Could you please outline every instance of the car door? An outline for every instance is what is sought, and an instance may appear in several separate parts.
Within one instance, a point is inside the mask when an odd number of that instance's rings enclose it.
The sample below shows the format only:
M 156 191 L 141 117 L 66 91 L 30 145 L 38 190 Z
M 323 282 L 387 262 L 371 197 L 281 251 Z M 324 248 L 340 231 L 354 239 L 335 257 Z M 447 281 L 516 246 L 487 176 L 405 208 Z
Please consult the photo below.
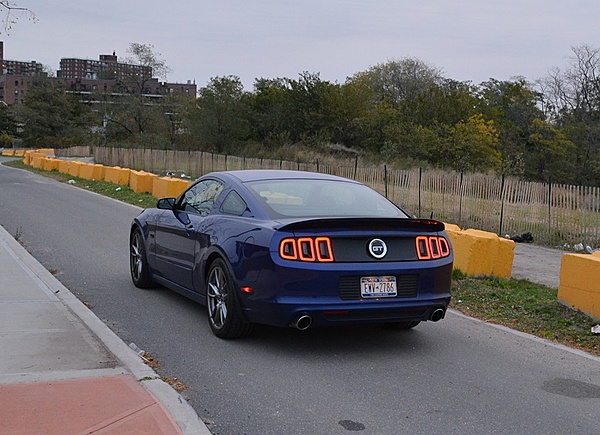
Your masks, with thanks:
M 166 279 L 189 290 L 193 290 L 193 283 L 192 278 L 197 242 L 206 243 L 203 239 L 203 234 L 199 232 L 204 217 L 210 213 L 218 196 L 223 188 L 222 182 L 212 179 L 206 179 L 193 185 L 181 195 L 173 210 L 165 211 L 157 221 L 155 241 L 156 245 L 156 258 L 157 268 Z

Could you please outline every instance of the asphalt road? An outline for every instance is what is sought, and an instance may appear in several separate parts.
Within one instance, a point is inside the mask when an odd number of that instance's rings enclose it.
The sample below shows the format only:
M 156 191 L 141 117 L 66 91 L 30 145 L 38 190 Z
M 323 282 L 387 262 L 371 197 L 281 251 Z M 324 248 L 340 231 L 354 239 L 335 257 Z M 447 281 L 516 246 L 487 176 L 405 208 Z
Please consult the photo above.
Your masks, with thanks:
M 442 322 L 421 324 L 412 331 L 388 331 L 376 326 L 299 330 L 260 327 L 251 338 L 224 342 L 211 334 L 203 307 L 165 289 L 139 290 L 131 284 L 128 269 L 128 224 L 140 209 L 24 171 L 0 166 L 0 224 L 20 240 L 46 268 L 56 271 L 56 276 L 120 337 L 151 353 L 160 363 L 159 374 L 180 380 L 190 387 L 183 394 L 215 434 L 342 434 L 354 431 L 369 434 L 459 433 L 464 434 L 595 434 L 599 432 L 600 388 L 600 359 L 515 332 L 480 322 L 452 312 Z

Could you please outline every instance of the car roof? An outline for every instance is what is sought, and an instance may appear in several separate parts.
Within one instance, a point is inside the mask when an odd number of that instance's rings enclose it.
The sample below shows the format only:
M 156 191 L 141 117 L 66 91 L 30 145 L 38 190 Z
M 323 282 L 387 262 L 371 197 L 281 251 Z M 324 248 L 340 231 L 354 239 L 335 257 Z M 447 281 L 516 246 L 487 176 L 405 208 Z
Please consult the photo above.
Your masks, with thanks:
M 312 172 L 291 170 L 262 170 L 237 170 L 208 173 L 203 177 L 216 176 L 220 176 L 225 177 L 229 176 L 235 178 L 242 183 L 258 181 L 296 179 L 322 180 L 350 182 L 360 184 L 356 181 L 333 175 Z

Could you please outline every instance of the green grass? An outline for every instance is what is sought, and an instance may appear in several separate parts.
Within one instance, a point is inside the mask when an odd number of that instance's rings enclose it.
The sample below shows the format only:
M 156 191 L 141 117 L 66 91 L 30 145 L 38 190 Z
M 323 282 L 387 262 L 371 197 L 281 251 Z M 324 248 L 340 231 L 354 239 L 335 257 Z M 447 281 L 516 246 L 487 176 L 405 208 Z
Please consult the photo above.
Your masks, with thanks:
M 578 311 L 560 304 L 557 299 L 557 290 L 523 280 L 493 278 L 489 277 L 467 277 L 455 270 L 452 289 L 454 294 L 451 307 L 470 316 L 494 323 L 583 350 L 600 356 L 600 336 L 593 334 L 590 329 L 599 322 Z
M 595 354 L 600 356 L 600 336 L 592 333 L 590 328 L 599 322 L 580 312 L 564 306 L 557 301 L 557 290 L 523 280 L 491 278 L 487 277 L 467 277 L 456 269 L 453 278 L 453 298 L 451 307 L 470 316 L 505 326 Z M 23 164 L 22 160 L 15 160 L 4 165 L 28 170 L 64 182 L 75 180 L 74 186 L 82 188 L 144 208 L 156 206 L 156 198 L 149 194 L 137 194 L 128 187 L 102 181 L 87 180 L 54 171 L 49 172 L 33 168 Z

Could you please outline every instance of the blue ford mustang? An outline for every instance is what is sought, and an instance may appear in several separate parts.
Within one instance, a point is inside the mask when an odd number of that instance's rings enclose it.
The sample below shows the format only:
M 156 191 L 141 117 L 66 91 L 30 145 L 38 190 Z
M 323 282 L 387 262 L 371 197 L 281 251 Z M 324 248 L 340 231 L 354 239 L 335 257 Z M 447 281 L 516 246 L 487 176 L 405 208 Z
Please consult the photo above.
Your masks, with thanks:
M 453 252 L 442 223 L 425 219 L 413 219 L 386 198 L 365 185 L 345 178 L 308 172 L 271 170 L 246 170 L 210 173 L 198 179 L 177 198 L 161 198 L 155 208 L 145 210 L 132 221 L 130 241 L 130 268 L 133 282 L 137 287 L 146 288 L 159 283 L 207 306 L 209 324 L 215 335 L 224 339 L 248 335 L 256 323 L 278 326 L 293 326 L 302 330 L 312 326 L 367 322 L 384 324 L 401 329 L 412 328 L 422 321 L 443 319 L 451 297 L 450 291 L 453 262 Z

